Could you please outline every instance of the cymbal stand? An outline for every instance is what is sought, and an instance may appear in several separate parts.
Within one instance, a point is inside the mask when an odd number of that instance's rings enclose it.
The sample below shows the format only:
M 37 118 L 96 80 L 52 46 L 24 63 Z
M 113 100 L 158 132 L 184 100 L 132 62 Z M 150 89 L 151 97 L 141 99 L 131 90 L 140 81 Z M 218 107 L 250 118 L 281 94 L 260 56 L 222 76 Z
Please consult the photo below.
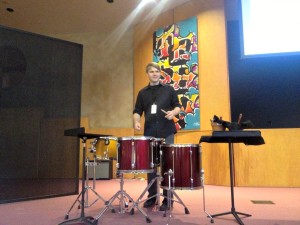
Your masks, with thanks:
M 126 211 L 130 211 L 131 216 L 132 215 L 134 211 L 134 208 L 137 208 L 145 217 L 147 223 L 148 223 L 152 222 L 144 211 L 138 204 L 138 203 L 134 201 L 130 195 L 126 193 L 126 192 L 124 189 L 124 184 L 123 173 L 121 173 L 119 174 L 120 180 L 120 190 L 113 195 L 110 199 L 106 205 L 101 211 L 95 218 L 97 220 L 103 215 L 108 208 L 108 207 L 112 206 L 112 203 L 118 198 L 120 201 L 120 213 L 125 213 Z M 129 202 L 133 204 L 133 205 L 128 208 L 129 204 Z M 124 209 L 127 208 L 126 210 Z
M 93 205 L 100 199 L 106 204 L 109 202 L 104 199 L 104 198 L 95 191 L 96 187 L 96 168 L 97 164 L 96 159 L 96 149 L 94 143 L 93 141 L 92 143 L 92 147 L 89 149 L 91 153 L 94 153 L 93 158 L 93 162 L 91 163 L 87 157 L 85 163 L 87 169 L 86 170 L 87 176 L 86 174 L 85 187 L 87 189 L 85 195 L 85 207 L 87 208 Z M 89 183 L 88 168 L 91 164 L 93 167 L 93 187 L 89 186 Z M 88 190 L 92 191 L 97 197 L 91 204 L 89 204 L 88 195 Z M 115 212 L 115 210 L 112 205 L 111 208 L 112 208 L 112 212 Z
M 100 199 L 106 204 L 107 204 L 107 201 L 100 195 L 95 191 L 96 185 L 96 169 L 97 163 L 95 159 L 96 156 L 94 156 L 94 159 L 92 163 L 87 158 L 85 163 L 87 168 L 87 173 L 88 175 L 88 168 L 91 164 L 93 167 L 93 184 L 92 188 L 89 184 L 89 177 L 87 174 L 86 182 L 85 186 L 86 190 L 85 195 L 85 204 L 84 204 L 86 208 L 91 207 L 93 205 Z M 89 196 L 88 192 L 89 190 L 97 196 L 97 197 L 90 205 L 89 202 Z
M 89 184 L 89 179 L 88 175 L 87 175 L 86 176 L 84 190 L 84 192 L 81 192 L 71 207 L 67 213 L 65 217 L 65 219 L 67 219 L 69 218 L 69 214 L 77 202 L 79 202 L 80 206 L 79 204 L 78 208 L 83 207 L 87 208 L 92 206 L 93 205 L 100 199 L 106 204 L 109 202 L 104 199 L 104 198 L 95 191 L 96 186 L 95 183 L 95 176 L 96 162 L 94 157 L 94 161 L 91 163 L 90 163 L 88 158 L 87 157 L 85 161 L 86 173 L 87 174 L 88 174 L 88 167 L 92 164 L 94 172 L 93 173 L 93 186 L 92 188 Z M 89 203 L 89 190 L 97 196 L 97 197 L 90 205 Z M 84 204 L 81 203 L 80 196 L 83 195 L 84 195 Z M 111 210 L 114 214 L 115 210 L 113 207 L 114 206 L 109 206 L 113 209 Z
M 85 205 L 85 201 L 84 196 L 87 189 L 85 185 L 86 171 L 86 166 L 84 162 L 85 162 L 86 154 L 86 144 L 87 136 L 82 136 L 83 152 L 82 175 L 82 189 L 81 193 L 77 196 L 77 199 L 76 199 L 66 215 L 65 214 L 65 219 L 66 221 L 59 224 L 60 225 L 69 225 L 74 224 L 74 225 L 79 223 L 82 224 L 93 225 L 97 225 L 98 223 L 98 219 L 94 219 L 93 217 L 85 217 L 85 213 L 84 211 Z M 69 217 L 69 214 L 72 209 L 78 200 L 80 202 L 81 213 L 81 215 L 79 218 L 71 220 L 67 220 Z M 81 202 L 79 199 L 81 196 Z

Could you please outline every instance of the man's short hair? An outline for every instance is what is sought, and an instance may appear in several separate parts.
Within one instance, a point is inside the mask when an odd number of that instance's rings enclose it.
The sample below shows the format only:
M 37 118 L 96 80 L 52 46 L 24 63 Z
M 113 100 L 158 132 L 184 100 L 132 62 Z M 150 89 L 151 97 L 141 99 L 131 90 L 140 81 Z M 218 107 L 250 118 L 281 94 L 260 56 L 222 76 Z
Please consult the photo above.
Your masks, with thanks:
M 153 67 L 159 70 L 160 72 L 161 70 L 160 66 L 156 63 L 154 62 L 150 62 L 152 63 L 148 63 L 146 67 L 146 73 L 148 73 L 148 71 L 149 71 L 151 67 Z

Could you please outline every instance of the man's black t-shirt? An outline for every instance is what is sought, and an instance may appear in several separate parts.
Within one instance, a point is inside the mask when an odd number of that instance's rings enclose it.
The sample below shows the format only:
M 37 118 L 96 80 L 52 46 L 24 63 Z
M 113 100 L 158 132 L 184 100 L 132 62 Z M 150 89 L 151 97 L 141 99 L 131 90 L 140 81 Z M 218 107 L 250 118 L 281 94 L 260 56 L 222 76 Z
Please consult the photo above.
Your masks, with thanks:
M 145 118 L 144 135 L 154 137 L 161 138 L 165 138 L 170 135 L 176 133 L 176 128 L 173 120 L 169 120 L 165 118 L 165 113 L 160 110 L 162 109 L 168 111 L 172 110 L 176 107 L 181 107 L 179 102 L 178 97 L 174 89 L 170 85 L 158 84 L 160 85 L 152 86 L 148 85 L 139 91 L 133 113 L 138 113 L 141 117 L 144 112 L 145 114 Z M 151 114 L 151 108 L 154 103 L 157 107 L 156 114 Z

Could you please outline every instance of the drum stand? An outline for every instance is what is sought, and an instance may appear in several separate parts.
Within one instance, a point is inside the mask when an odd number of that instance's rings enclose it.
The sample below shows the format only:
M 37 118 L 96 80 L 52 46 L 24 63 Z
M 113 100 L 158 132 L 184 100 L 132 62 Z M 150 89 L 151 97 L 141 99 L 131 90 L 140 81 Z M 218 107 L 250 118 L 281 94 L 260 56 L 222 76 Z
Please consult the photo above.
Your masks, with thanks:
M 203 193 L 203 208 L 204 212 L 210 220 L 211 223 L 215 223 L 214 222 L 212 215 L 210 215 L 210 214 L 206 212 L 205 201 L 205 192 L 204 171 L 202 168 L 200 172 L 200 177 L 201 185 Z M 200 153 L 200 157 L 201 163 L 199 164 L 203 165 L 202 162 L 202 146 L 200 143 L 199 147 Z
M 170 220 L 172 217 L 172 202 L 171 187 L 171 177 L 173 176 L 173 172 L 171 169 L 166 173 L 164 173 L 168 175 L 169 185 L 168 189 L 167 190 L 167 208 L 164 213 L 164 217 L 166 217 L 166 214 L 168 209 L 170 210 L 169 217 L 167 223 L 167 225 L 169 224 Z
M 78 196 L 65 216 L 65 220 L 69 218 L 69 214 L 77 202 L 81 203 L 80 204 L 78 207 L 78 208 L 83 207 L 87 208 L 92 206 L 93 205 L 100 199 L 105 203 L 105 205 L 109 202 L 105 200 L 104 199 L 104 198 L 98 194 L 95 190 L 95 171 L 96 163 L 95 158 L 92 164 L 94 168 L 93 177 L 93 187 L 89 186 L 89 177 L 86 175 L 84 191 L 81 192 Z M 89 190 L 97 196 L 97 197 L 90 205 L 89 203 L 88 192 Z M 85 160 L 85 164 L 86 168 L 91 165 L 87 157 L 87 159 Z M 78 199 L 82 196 L 83 194 L 85 199 L 83 204 L 80 202 L 83 201 Z M 111 206 L 113 214 L 115 211 L 115 209 Z M 86 170 L 86 174 L 88 174 L 88 170 L 87 168 Z
M 206 212 L 205 203 L 205 194 L 204 179 L 204 171 L 202 168 L 201 173 L 201 182 L 203 190 L 203 209 L 208 218 L 210 218 L 210 222 L 213 223 L 214 223 L 214 219 L 213 218 L 211 214 L 210 216 L 210 214 Z
M 146 220 L 147 224 L 148 223 L 152 222 L 145 212 L 144 211 L 138 204 L 138 202 L 135 202 L 129 194 L 127 194 L 123 187 L 124 187 L 124 184 L 123 173 L 121 173 L 119 174 L 120 178 L 120 190 L 113 195 L 110 199 L 106 205 L 95 219 L 98 220 L 105 212 L 108 208 L 109 207 L 111 207 L 113 202 L 118 198 L 120 201 L 120 213 L 125 213 L 125 211 L 130 211 L 130 214 L 133 215 L 134 213 L 134 208 L 136 208 L 145 216 Z M 129 204 L 129 202 L 133 204 L 128 208 Z M 130 201 L 126 201 L 126 199 L 128 200 Z M 126 210 L 124 209 L 127 208 Z
M 179 203 L 185 206 L 185 213 L 188 214 L 190 213 L 182 201 L 173 189 L 172 190 L 170 185 L 171 183 L 171 176 L 173 175 L 173 171 L 170 169 L 166 174 L 168 174 L 169 180 L 169 185 L 168 189 L 164 188 L 165 189 L 168 191 L 167 194 L 167 198 L 168 200 L 167 205 L 168 207 L 166 208 L 170 209 L 170 213 L 167 225 L 168 225 L 170 220 L 172 216 L 172 211 L 171 207 L 172 203 L 172 197 L 171 193 L 172 193 L 177 197 L 180 202 Z M 213 223 L 214 223 L 213 217 L 208 213 L 206 212 L 205 203 L 205 196 L 204 179 L 204 171 L 202 168 L 201 173 L 201 175 L 200 180 L 201 178 L 201 183 L 203 190 L 203 208 L 206 215 L 211 219 L 210 222 Z M 164 214 L 164 217 L 166 217 L 166 210 Z
M 162 189 L 167 190 L 167 196 L 161 195 L 168 199 L 167 206 L 168 206 L 167 209 L 172 209 L 171 208 L 171 201 L 176 202 L 184 206 L 185 212 L 185 214 L 190 214 L 190 213 L 187 207 L 177 194 L 173 188 L 171 188 L 171 176 L 173 176 L 173 171 L 170 169 L 166 174 L 168 174 L 169 180 L 169 186 L 168 188 L 162 187 Z M 175 200 L 171 197 L 174 196 L 178 199 L 176 200 Z M 166 215 L 166 210 L 164 214 L 164 218 Z
M 93 167 L 93 187 L 89 186 L 89 177 L 87 176 L 86 182 L 86 186 L 85 186 L 87 190 L 86 193 L 85 199 L 86 199 L 85 203 L 85 207 L 87 207 L 87 208 L 93 205 L 100 199 L 106 204 L 107 204 L 107 201 L 102 197 L 95 191 L 96 185 L 95 186 L 96 178 L 96 167 L 97 163 L 95 159 L 96 159 L 96 156 L 94 156 L 94 159 L 92 163 L 88 160 L 87 158 L 86 163 L 87 168 L 92 164 Z M 92 191 L 97 197 L 90 205 L 88 202 L 88 190 Z M 87 175 L 88 173 L 88 168 L 87 170 Z M 114 210 L 113 208 L 112 210 Z
M 158 169 L 156 169 L 157 171 L 156 177 L 152 179 L 148 185 L 137 200 L 137 204 L 143 203 L 144 202 L 155 197 L 156 197 L 156 204 L 158 209 L 160 206 L 160 196 L 161 196 L 167 199 L 169 204 L 169 200 L 170 202 L 170 206 L 172 201 L 176 202 L 184 206 L 185 212 L 185 214 L 190 214 L 188 209 L 187 207 L 176 193 L 171 187 L 166 188 L 162 187 L 162 189 L 164 189 L 168 191 L 167 194 L 169 196 L 164 196 L 164 195 L 160 193 L 161 181 L 162 177 L 160 175 L 158 171 Z M 157 194 L 150 197 L 142 201 L 141 200 L 146 193 L 154 183 L 156 181 L 157 183 Z M 177 200 L 173 200 L 172 197 L 173 196 L 174 196 L 178 199 Z M 169 169 L 169 172 L 165 174 L 167 174 L 171 171 Z M 173 173 L 171 169 L 172 175 L 171 175 L 172 177 Z M 166 214 L 166 212 L 164 215 L 165 218 Z M 169 205 L 168 206 L 169 208 Z
M 160 187 L 161 177 L 158 172 L 157 167 L 156 170 L 156 177 L 152 179 L 142 193 L 137 200 L 137 204 L 140 204 L 150 199 L 155 198 L 156 198 L 156 204 L 158 208 L 160 205 L 160 195 L 161 197 L 160 191 Z M 157 194 L 143 200 L 142 200 L 144 196 L 146 193 L 155 182 L 156 180 L 157 190 Z

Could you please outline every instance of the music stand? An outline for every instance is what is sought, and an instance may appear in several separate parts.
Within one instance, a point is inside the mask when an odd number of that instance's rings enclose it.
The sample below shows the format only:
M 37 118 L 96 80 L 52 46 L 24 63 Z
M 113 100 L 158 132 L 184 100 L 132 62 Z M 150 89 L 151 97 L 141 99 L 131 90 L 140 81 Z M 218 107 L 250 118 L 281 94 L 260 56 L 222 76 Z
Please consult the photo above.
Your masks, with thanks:
M 234 195 L 234 178 L 233 151 L 233 143 L 243 143 L 247 145 L 260 145 L 265 143 L 263 137 L 262 139 L 260 131 L 214 131 L 212 135 L 213 136 L 202 136 L 200 139 L 199 143 L 205 142 L 210 143 L 228 143 L 229 152 L 230 170 L 230 177 L 231 199 L 231 211 L 217 214 L 211 215 L 212 218 L 224 215 L 232 214 L 238 222 L 240 225 L 244 225 L 244 224 L 238 215 L 242 215 L 246 217 L 250 217 L 252 215 L 245 213 L 239 212 L 235 210 Z
M 81 195 L 81 202 L 80 200 L 81 206 L 81 216 L 78 218 L 62 222 L 58 225 L 97 225 L 98 223 L 98 219 L 95 220 L 94 218 L 89 216 L 85 216 L 84 208 L 85 208 L 84 202 L 85 202 L 84 196 L 87 189 L 85 186 L 86 174 L 86 167 L 85 163 L 86 151 L 86 140 L 89 139 L 102 137 L 107 136 L 111 136 L 109 135 L 95 134 L 85 133 L 85 129 L 84 127 L 80 127 L 80 128 L 65 130 L 64 135 L 65 136 L 76 136 L 81 139 L 82 139 L 82 146 L 83 144 L 82 151 L 82 156 L 83 161 L 82 166 L 82 190 L 73 204 L 71 208 L 72 209 L 75 203 L 79 200 L 79 199 Z M 65 218 L 66 219 L 68 219 L 68 213 Z

